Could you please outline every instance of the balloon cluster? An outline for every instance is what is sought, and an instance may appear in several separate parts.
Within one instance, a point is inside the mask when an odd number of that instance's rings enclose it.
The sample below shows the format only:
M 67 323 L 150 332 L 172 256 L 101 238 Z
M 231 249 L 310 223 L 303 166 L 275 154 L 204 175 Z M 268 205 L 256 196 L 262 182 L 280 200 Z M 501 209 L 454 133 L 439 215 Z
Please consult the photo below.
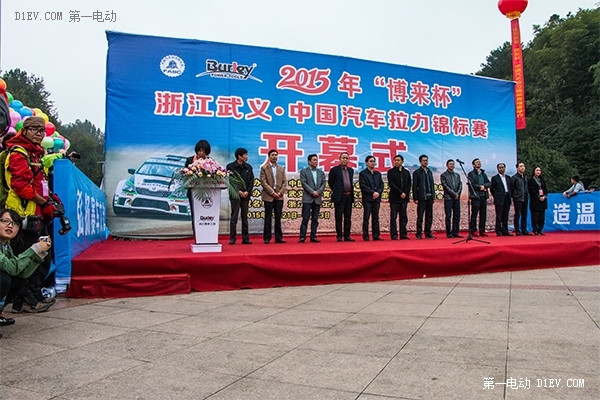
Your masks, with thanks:
M 46 134 L 41 144 L 46 150 L 53 152 L 57 152 L 61 150 L 67 151 L 70 146 L 70 141 L 57 132 L 54 124 L 49 121 L 48 115 L 38 108 L 31 108 L 24 105 L 20 100 L 14 99 L 13 95 L 6 90 L 7 86 L 4 80 L 0 77 L 0 89 L 5 92 L 8 100 L 10 115 L 10 125 L 7 134 L 11 133 L 15 134 L 21 130 L 25 119 L 31 116 L 35 116 L 43 118 L 45 123 Z

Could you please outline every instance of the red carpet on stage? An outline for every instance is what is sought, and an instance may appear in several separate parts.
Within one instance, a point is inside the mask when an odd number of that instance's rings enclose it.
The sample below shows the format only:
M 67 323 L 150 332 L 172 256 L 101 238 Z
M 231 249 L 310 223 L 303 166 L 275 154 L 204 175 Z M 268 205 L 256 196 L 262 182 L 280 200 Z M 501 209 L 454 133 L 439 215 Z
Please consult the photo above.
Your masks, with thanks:
M 493 234 L 485 238 L 490 244 L 474 241 L 455 243 L 458 239 L 449 239 L 439 233 L 436 240 L 417 240 L 411 234 L 411 240 L 393 241 L 388 238 L 377 242 L 364 242 L 358 235 L 355 242 L 337 242 L 334 236 L 322 236 L 319 243 L 298 243 L 297 236 L 287 236 L 285 244 L 264 244 L 261 237 L 252 237 L 253 245 L 228 245 L 228 236 L 219 238 L 224 250 L 220 253 L 191 253 L 190 248 L 193 239 L 161 240 L 116 240 L 111 237 L 100 243 L 95 244 L 72 260 L 72 275 L 67 297 L 128 297 L 188 293 L 192 291 L 230 290 L 234 289 L 395 280 L 477 273 L 600 264 L 600 231 L 549 233 L 544 236 L 497 237 Z

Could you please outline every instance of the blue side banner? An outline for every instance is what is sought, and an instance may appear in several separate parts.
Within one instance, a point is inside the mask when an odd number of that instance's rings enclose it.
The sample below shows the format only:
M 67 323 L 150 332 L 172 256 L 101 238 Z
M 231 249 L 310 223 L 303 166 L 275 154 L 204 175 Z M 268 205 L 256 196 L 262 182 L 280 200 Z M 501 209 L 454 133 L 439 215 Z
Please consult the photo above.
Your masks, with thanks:
M 580 193 L 570 198 L 563 197 L 562 194 L 552 193 L 548 195 L 548 208 L 545 215 L 545 226 L 544 231 L 570 231 L 593 230 L 600 230 L 600 192 Z
M 233 161 L 235 148 L 246 147 L 256 178 L 272 147 L 279 151 L 279 164 L 285 166 L 291 190 L 286 197 L 284 219 L 292 219 L 290 225 L 298 224 L 301 205 L 298 172 L 307 165 L 307 156 L 312 153 L 319 154 L 319 166 L 326 173 L 338 163 L 339 154 L 344 151 L 350 154 L 350 166 L 358 171 L 365 168 L 365 156 L 374 155 L 377 169 L 383 172 L 393 167 L 393 156 L 402 153 L 408 168 L 417 167 L 419 155 L 427 154 L 437 182 L 447 159 L 481 160 L 485 169 L 492 172 L 499 161 L 512 168 L 516 161 L 516 138 L 513 82 L 336 56 L 232 44 L 107 32 L 108 46 L 106 104 L 107 109 L 105 190 L 112 205 L 108 222 L 110 229 L 123 229 L 123 220 L 110 221 L 115 216 L 148 218 L 144 211 L 172 218 L 189 214 L 185 196 L 175 199 L 158 172 L 158 163 L 168 167 L 193 154 L 194 145 L 200 139 L 208 139 L 212 147 L 211 156 L 222 164 Z M 260 185 L 256 187 L 250 205 L 251 220 L 261 220 Z M 332 206 L 326 201 L 322 208 L 325 220 Z M 131 231 L 138 230 L 130 220 L 126 220 Z M 151 159 L 141 172 L 133 173 Z M 256 222 L 254 231 L 261 231 L 260 223 Z M 145 223 L 142 232 L 152 228 Z
M 106 197 L 104 192 L 100 189 L 86 176 L 68 160 L 63 160 L 54 161 L 54 191 L 63 202 L 66 216 L 70 222 L 72 229 L 65 235 L 58 234 L 61 227 L 58 219 L 54 219 L 54 247 L 55 251 L 54 260 L 56 267 L 56 282 L 58 286 L 70 283 L 71 269 L 71 259 L 79 254 L 95 242 L 106 239 L 108 235 L 108 230 L 106 226 Z

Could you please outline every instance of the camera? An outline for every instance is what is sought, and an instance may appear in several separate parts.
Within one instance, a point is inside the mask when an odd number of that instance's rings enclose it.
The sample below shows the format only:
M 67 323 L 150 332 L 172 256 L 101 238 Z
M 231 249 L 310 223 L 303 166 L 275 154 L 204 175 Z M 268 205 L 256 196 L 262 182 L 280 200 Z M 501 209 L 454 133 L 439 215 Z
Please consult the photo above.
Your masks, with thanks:
M 77 160 L 81 159 L 81 154 L 78 153 L 73 151 L 69 153 L 64 155 L 64 157 L 68 159 L 73 162 L 73 161 L 77 159 Z
M 55 209 L 54 216 L 58 219 L 61 226 L 58 232 L 60 235 L 64 235 L 68 233 L 72 228 L 69 220 L 66 216 L 64 207 L 60 199 L 56 194 L 52 193 L 47 201 L 53 205 Z

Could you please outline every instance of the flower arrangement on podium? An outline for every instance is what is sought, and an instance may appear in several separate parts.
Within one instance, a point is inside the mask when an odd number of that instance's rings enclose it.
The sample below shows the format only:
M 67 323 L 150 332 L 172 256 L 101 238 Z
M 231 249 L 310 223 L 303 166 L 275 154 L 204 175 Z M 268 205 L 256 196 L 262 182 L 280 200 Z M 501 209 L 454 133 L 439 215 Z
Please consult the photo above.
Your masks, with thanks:
M 239 199 L 238 189 L 245 186 L 244 182 L 240 175 L 236 172 L 227 170 L 212 158 L 200 158 L 183 168 L 175 172 L 171 182 L 178 182 L 191 190 L 195 198 L 200 200 L 216 190 L 227 188 L 230 196 L 235 199 Z

